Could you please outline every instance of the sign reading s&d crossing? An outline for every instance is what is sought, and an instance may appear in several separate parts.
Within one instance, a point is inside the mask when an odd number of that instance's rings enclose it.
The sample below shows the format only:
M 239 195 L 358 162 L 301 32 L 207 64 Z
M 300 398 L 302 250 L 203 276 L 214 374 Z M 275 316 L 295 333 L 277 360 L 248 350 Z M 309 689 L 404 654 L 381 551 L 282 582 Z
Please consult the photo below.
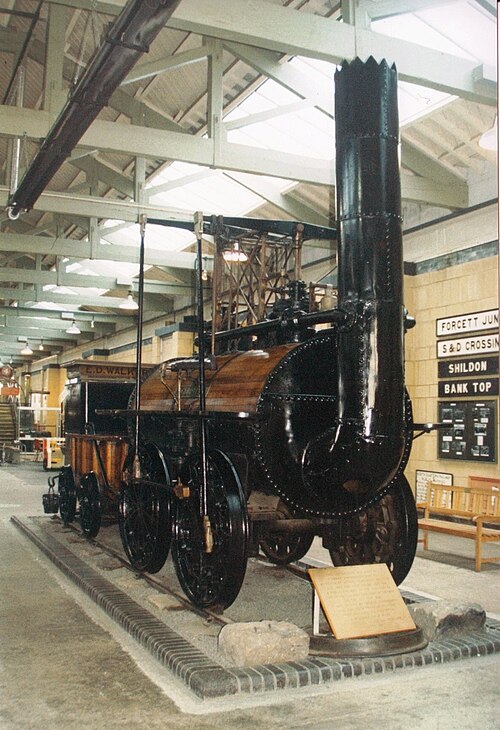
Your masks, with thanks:
M 437 341 L 437 357 L 439 358 L 494 353 L 499 351 L 499 337 L 498 333 L 484 335 L 478 335 L 469 337 Z

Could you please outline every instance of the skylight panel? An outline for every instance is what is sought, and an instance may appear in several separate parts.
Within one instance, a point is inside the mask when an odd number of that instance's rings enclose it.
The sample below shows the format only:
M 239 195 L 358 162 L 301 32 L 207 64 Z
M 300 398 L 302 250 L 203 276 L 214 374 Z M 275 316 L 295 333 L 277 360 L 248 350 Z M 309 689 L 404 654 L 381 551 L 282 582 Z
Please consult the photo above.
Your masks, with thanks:
M 373 22 L 371 28 L 375 31 L 391 37 L 397 38 L 453 55 L 465 58 L 480 60 L 485 63 L 494 64 L 495 38 L 495 22 L 489 22 L 482 13 L 475 11 L 466 1 L 438 6 L 414 13 L 396 15 Z
M 417 13 L 417 17 L 438 31 L 444 36 L 449 38 L 456 45 L 456 55 L 463 55 L 489 65 L 495 66 L 497 49 L 496 38 L 496 28 L 495 19 L 491 16 L 489 17 L 482 13 L 480 8 L 464 0 L 456 3 L 452 6 L 442 6 L 430 7 Z

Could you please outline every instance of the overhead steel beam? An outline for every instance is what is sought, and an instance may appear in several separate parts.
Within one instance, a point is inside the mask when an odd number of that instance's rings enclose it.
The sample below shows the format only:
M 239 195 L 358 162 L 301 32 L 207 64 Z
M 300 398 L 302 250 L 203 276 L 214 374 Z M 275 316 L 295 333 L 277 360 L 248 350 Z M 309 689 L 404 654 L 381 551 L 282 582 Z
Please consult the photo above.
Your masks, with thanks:
M 97 121 L 84 136 L 80 143 L 91 149 L 100 147 L 112 152 L 123 152 L 137 156 L 150 156 L 156 159 L 176 159 L 207 167 L 215 166 L 228 171 L 274 176 L 297 181 L 329 185 L 333 184 L 331 160 L 320 160 L 266 150 L 264 155 L 262 150 L 243 145 L 225 142 L 217 146 L 217 154 L 213 140 L 133 126 L 134 134 L 130 134 L 131 126 L 114 123 Z M 56 213 L 69 213 L 73 215 L 94 215 L 136 222 L 141 211 L 146 212 L 150 218 L 183 219 L 191 216 L 191 212 L 160 209 L 157 215 L 153 205 L 149 210 L 146 206 L 114 200 L 94 198 L 90 204 L 85 199 L 59 193 L 45 193 L 35 208 Z M 465 205 L 457 196 L 464 200 L 465 191 L 463 185 L 456 181 L 454 187 L 454 207 Z M 406 178 L 403 178 L 402 198 L 414 199 L 415 187 L 411 186 L 411 192 L 406 190 Z M 174 181 L 147 191 L 147 197 L 176 185 Z M 429 160 L 429 171 L 439 164 Z M 0 134 L 4 122 L 0 116 Z M 408 166 L 414 164 L 414 153 Z M 0 187 L 0 204 L 2 201 L 2 191 Z M 452 191 L 445 192 L 448 198 Z M 403 150 L 411 150 L 408 145 Z
M 176 160 L 225 169 L 250 172 L 306 182 L 329 184 L 333 182 L 331 164 L 327 161 L 239 144 L 224 142 L 220 149 L 215 145 L 213 140 L 190 135 L 150 128 L 97 120 L 83 136 L 79 143 L 82 147 L 126 154 L 158 160 Z M 13 136 L 19 135 L 19 129 L 32 131 L 25 134 L 36 138 L 44 137 L 42 116 L 24 123 L 18 109 L 14 114 L 9 111 L 10 107 L 0 107 L 0 135 Z M 121 215 L 107 212 L 103 217 L 124 218 Z M 29 111 L 34 115 L 38 113 Z
M 73 318 L 74 314 L 73 312 L 42 308 L 16 307 L 0 306 L 0 323 L 5 322 L 5 318 L 17 321 L 22 325 L 23 320 L 38 319 L 63 322 L 59 326 L 67 326 L 68 322 Z M 86 322 L 90 323 L 93 319 L 95 324 L 101 327 L 111 326 L 117 324 L 125 324 L 130 321 L 130 315 L 121 315 L 117 313 L 105 313 L 78 311 L 78 318 L 79 322 Z
M 43 338 L 44 343 L 50 341 L 56 344 L 71 341 L 81 337 L 87 339 L 91 339 L 94 335 L 93 331 L 87 331 L 81 330 L 81 335 L 76 335 L 68 334 L 63 330 L 57 333 L 44 327 L 37 328 L 28 326 L 23 327 L 21 334 L 19 328 L 13 327 L 0 327 L 0 342 L 10 340 L 19 342 L 19 337 L 30 340 L 39 340 Z
M 192 219 L 193 211 L 182 211 L 164 207 L 137 203 L 132 201 L 121 200 L 88 196 L 77 196 L 72 192 L 67 193 L 46 191 L 34 207 L 37 210 L 59 214 L 67 214 L 92 218 L 109 218 L 137 223 L 140 214 L 144 214 L 151 218 L 171 221 Z M 0 186 L 0 205 L 8 202 L 8 188 Z
M 169 131 L 174 131 L 183 134 L 189 133 L 183 127 L 172 120 L 167 116 L 135 98 L 120 88 L 114 92 L 109 101 L 109 105 L 132 120 L 132 123 L 137 125 L 162 129 Z
M 459 185 L 453 186 L 449 185 L 445 186 L 441 183 L 415 175 L 408 175 L 403 172 L 401 176 L 401 188 L 404 189 L 404 199 L 426 204 L 455 209 L 466 207 L 468 200 L 468 196 L 464 194 L 463 187 Z
M 207 56 L 210 50 L 203 46 L 191 49 L 154 61 L 137 65 L 127 76 L 122 82 L 122 86 L 139 81 L 148 79 L 172 69 L 206 60 Z
M 45 291 L 40 288 L 34 289 L 10 288 L 4 287 L 0 289 L 0 299 L 8 301 L 30 302 L 34 303 L 39 302 L 52 302 L 65 306 L 78 308 L 79 306 L 98 307 L 122 310 L 120 305 L 123 301 L 123 297 L 98 296 L 91 296 L 79 294 L 58 294 L 51 291 Z M 158 306 L 158 295 L 146 295 L 147 309 L 151 311 L 159 311 L 166 310 L 166 306 Z
M 95 159 L 89 155 L 83 156 L 80 154 L 74 158 L 70 157 L 68 161 L 76 168 L 88 174 L 93 174 L 104 184 L 125 195 L 132 198 L 134 193 L 134 188 L 132 180 L 106 163 Z
M 445 188 L 452 188 L 457 196 L 458 207 L 467 207 L 468 203 L 468 184 L 464 179 L 423 152 L 414 145 L 402 138 L 401 143 L 401 154 L 403 166 L 411 170 L 421 176 L 434 182 L 439 183 Z
M 321 59 L 337 64 L 345 60 L 352 60 L 357 54 L 364 58 L 374 54 L 376 59 L 386 58 L 397 65 L 399 78 L 496 107 L 496 92 L 491 86 L 485 91 L 478 91 L 472 75 L 475 63 L 462 58 L 377 33 L 369 30 L 355 29 L 347 24 L 309 13 L 304 13 L 261 0 L 233 0 L 229 3 L 222 3 L 218 0 L 204 0 L 201 7 L 198 0 L 183 0 L 168 22 L 168 27 L 272 51 Z M 114 15 L 123 8 L 126 0 L 111 0 L 96 3 L 96 10 Z M 92 0 L 45 0 L 50 3 L 88 9 L 94 6 Z M 403 13 L 407 2 L 414 6 L 418 0 L 386 0 L 394 8 L 400 7 Z M 495 3 L 490 0 L 476 0 L 479 5 L 495 16 Z M 367 4 L 375 15 L 379 6 L 383 7 L 383 0 Z M 436 0 L 429 0 L 434 6 Z
M 361 28 L 358 28 L 310 13 L 304 13 L 260 0 L 231 0 L 230 4 L 214 0 L 204 0 L 202 10 L 198 0 L 183 0 L 169 21 L 169 27 L 268 50 L 320 59 L 336 64 L 359 57 L 366 58 L 372 55 L 378 60 L 383 58 L 396 63 L 400 79 L 432 88 L 485 104 L 496 105 L 496 95 L 493 90 L 486 92 L 477 89 L 473 76 L 477 63 L 463 58 Z
M 280 193 L 274 188 L 264 179 L 254 175 L 250 175 L 242 173 L 231 173 L 225 172 L 225 176 L 259 196 L 265 201 L 271 203 L 281 210 L 289 217 L 298 221 L 302 221 L 315 224 L 321 226 L 329 226 L 330 222 L 328 218 L 322 215 L 305 204 L 284 194 Z
M 96 276 L 53 271 L 16 268 L 4 268 L 0 266 L 0 282 L 24 283 L 44 286 L 48 285 L 63 286 L 71 288 L 94 288 L 106 290 L 121 289 L 137 290 L 137 282 L 131 281 L 129 285 L 120 284 L 116 278 L 103 276 Z M 144 285 L 145 293 L 154 294 L 160 294 L 166 296 L 188 296 L 193 288 L 180 284 L 172 284 L 161 281 L 146 279 Z
M 72 151 L 84 132 L 108 102 L 111 95 L 144 52 L 149 51 L 149 45 L 164 26 L 180 0 L 165 0 L 145 3 L 138 0 L 130 0 L 107 34 L 103 45 L 95 55 L 73 91 L 68 101 L 30 165 L 17 189 L 8 200 L 12 216 L 17 216 L 21 210 L 30 209 L 64 160 Z
M 93 246 L 90 242 L 58 237 L 39 236 L 4 232 L 0 232 L 0 251 L 5 251 L 10 253 L 14 251 L 21 253 L 34 255 L 40 253 L 47 255 L 64 256 L 75 259 L 88 259 L 109 261 L 137 263 L 139 255 L 135 247 L 105 244 L 101 243 Z M 146 247 L 145 260 L 146 265 L 156 265 L 193 270 L 196 257 L 195 253 L 167 251 Z M 211 266 L 212 259 L 209 255 L 207 263 Z
M 322 78 L 315 79 L 314 86 L 311 85 L 311 78 L 287 63 L 280 62 L 282 54 L 245 45 L 227 42 L 223 45 L 231 54 L 243 61 L 260 73 L 273 80 L 302 98 L 311 100 L 312 104 L 330 116 L 333 116 L 333 68 L 332 71 L 332 82 Z
M 223 169 L 244 171 L 302 181 L 329 184 L 333 183 L 333 173 L 329 161 L 256 148 L 241 144 L 224 142 L 220 147 L 211 139 L 172 132 L 134 127 L 132 135 L 130 125 L 120 125 L 97 120 L 81 139 L 81 145 L 104 149 L 109 152 L 121 152 L 162 160 L 178 160 L 206 166 L 213 166 Z

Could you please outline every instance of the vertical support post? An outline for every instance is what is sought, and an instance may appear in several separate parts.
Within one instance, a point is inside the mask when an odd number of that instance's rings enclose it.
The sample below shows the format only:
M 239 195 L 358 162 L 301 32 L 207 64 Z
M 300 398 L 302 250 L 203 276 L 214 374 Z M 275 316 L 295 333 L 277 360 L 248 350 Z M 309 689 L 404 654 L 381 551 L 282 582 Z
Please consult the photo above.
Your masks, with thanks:
M 19 180 L 19 175 L 21 151 L 21 137 L 15 137 L 12 143 L 11 168 L 10 185 L 10 192 L 13 193 L 17 188 Z M 18 82 L 16 102 L 16 106 L 20 107 L 24 107 L 24 93 L 25 79 L 24 68 L 20 68 L 18 75 Z
M 45 88 L 43 102 L 43 109 L 50 112 L 51 118 L 55 118 L 66 101 L 67 93 L 63 88 L 63 68 L 64 50 L 67 22 L 67 9 L 59 7 L 50 6 L 48 20 L 45 72 Z
M 201 467 L 200 511 L 203 521 L 205 541 L 205 550 L 208 554 L 212 549 L 212 536 L 208 513 L 207 490 L 207 440 L 205 414 L 206 406 L 205 363 L 205 355 L 206 349 L 205 340 L 204 307 L 202 270 L 203 266 L 202 253 L 203 214 L 197 211 L 194 216 L 194 228 L 197 244 L 197 262 L 196 266 L 197 272 L 197 309 L 198 331 L 198 347 L 199 395 L 199 435 Z
M 208 131 L 209 138 L 213 140 L 213 146 L 214 152 L 213 163 L 214 167 L 218 167 L 218 161 L 223 134 L 222 116 L 223 112 L 223 57 L 222 42 L 217 39 L 212 39 L 208 40 L 204 39 L 204 43 L 210 48 L 210 52 L 208 56 L 208 105 L 207 113 Z
M 142 347 L 143 314 L 144 294 L 144 260 L 145 238 L 145 231 L 147 219 L 143 214 L 140 219 L 140 248 L 139 271 L 138 308 L 137 338 L 136 343 L 136 378 L 135 401 L 135 422 L 134 437 L 135 435 L 133 472 L 135 478 L 140 478 L 139 442 L 140 430 L 140 423 L 139 414 L 141 403 L 141 381 Z

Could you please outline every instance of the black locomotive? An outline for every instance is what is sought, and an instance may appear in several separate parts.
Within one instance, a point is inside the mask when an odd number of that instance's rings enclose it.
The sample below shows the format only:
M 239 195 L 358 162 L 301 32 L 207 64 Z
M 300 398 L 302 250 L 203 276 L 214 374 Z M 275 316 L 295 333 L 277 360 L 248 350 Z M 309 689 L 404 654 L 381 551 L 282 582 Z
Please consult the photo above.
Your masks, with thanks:
M 236 599 L 246 572 L 247 557 L 261 548 L 271 561 L 284 564 L 305 555 L 315 535 L 320 536 L 335 565 L 387 562 L 397 583 L 405 579 L 416 551 L 417 523 L 413 494 L 403 472 L 409 457 L 414 428 L 410 400 L 404 382 L 404 331 L 414 324 L 404 308 L 396 68 L 372 59 L 343 64 L 335 76 L 338 270 L 338 306 L 321 311 L 308 304 L 304 284 L 295 278 L 282 287 L 272 309 L 256 322 L 211 333 L 211 348 L 203 314 L 201 238 L 203 219 L 197 219 L 199 356 L 162 362 L 142 383 L 127 415 L 131 446 L 124 466 L 120 500 L 120 532 L 126 553 L 136 569 L 153 572 L 162 568 L 171 547 L 179 583 L 195 605 L 227 607 Z

